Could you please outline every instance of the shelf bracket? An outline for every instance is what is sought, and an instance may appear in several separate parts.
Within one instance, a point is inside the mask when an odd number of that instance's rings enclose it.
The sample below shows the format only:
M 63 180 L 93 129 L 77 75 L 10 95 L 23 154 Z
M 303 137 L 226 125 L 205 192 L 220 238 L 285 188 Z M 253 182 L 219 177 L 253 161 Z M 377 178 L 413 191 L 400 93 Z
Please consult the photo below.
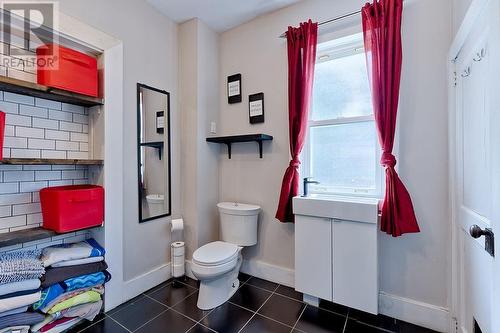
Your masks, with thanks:
M 228 154 L 228 158 L 231 159 L 231 143 L 227 142 L 226 144 L 227 146 Z
M 257 141 L 257 142 L 259 146 L 259 151 L 260 157 L 262 160 L 263 156 L 263 142 L 261 140 Z

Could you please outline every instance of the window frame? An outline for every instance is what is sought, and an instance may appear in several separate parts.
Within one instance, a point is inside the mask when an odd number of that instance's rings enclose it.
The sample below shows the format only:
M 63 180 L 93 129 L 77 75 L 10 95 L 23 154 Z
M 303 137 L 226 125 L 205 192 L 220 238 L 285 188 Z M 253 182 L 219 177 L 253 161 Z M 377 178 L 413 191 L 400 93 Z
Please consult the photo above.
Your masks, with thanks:
M 347 196 L 360 197 L 381 198 L 385 189 L 384 176 L 385 172 L 379 162 L 381 155 L 381 149 L 378 140 L 378 136 L 375 130 L 375 190 L 369 190 L 357 189 L 353 187 L 329 187 L 324 190 L 325 186 L 321 184 L 317 185 L 313 184 L 309 185 L 309 194 L 329 196 Z M 316 64 L 359 54 L 364 52 L 364 48 L 362 34 L 358 33 L 345 37 L 331 40 L 318 44 L 317 60 Z M 302 163 L 299 171 L 302 177 L 311 177 L 311 139 L 310 135 L 312 127 L 319 127 L 367 122 L 375 122 L 374 115 L 349 117 L 343 117 L 320 120 L 312 120 L 311 118 L 313 105 L 311 100 L 311 109 L 308 121 L 306 138 L 301 156 Z

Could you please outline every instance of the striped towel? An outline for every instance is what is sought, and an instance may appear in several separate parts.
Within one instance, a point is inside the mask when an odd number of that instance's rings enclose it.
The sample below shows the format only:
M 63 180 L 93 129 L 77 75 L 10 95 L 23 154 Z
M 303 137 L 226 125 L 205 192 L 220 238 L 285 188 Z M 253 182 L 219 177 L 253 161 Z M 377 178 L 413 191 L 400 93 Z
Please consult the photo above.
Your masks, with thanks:
M 0 284 L 12 283 L 30 279 L 39 279 L 45 272 L 43 264 L 39 258 L 41 252 L 38 250 L 24 250 L 20 251 L 10 252 L 0 254 Z

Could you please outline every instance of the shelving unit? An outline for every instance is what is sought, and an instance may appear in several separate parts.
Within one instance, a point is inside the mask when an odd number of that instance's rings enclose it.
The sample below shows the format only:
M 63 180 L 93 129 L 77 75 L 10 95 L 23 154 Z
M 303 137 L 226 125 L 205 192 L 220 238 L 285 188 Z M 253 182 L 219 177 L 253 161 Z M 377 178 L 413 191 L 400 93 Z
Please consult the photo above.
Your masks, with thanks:
M 30 82 L 25 81 L 3 76 L 0 76 L 0 90 L 41 98 L 88 107 L 103 105 L 103 99 L 66 91 L 45 86 Z
M 13 165 L 103 165 L 104 161 L 100 159 L 50 159 L 28 158 L 5 158 L 0 161 L 0 164 Z
M 40 240 L 59 235 L 72 233 L 76 231 L 65 233 L 57 233 L 51 230 L 45 229 L 41 227 L 36 227 L 38 228 L 33 228 L 22 230 L 5 233 L 0 234 L 0 248 L 14 245 L 28 242 Z M 95 228 L 81 229 L 84 230 L 88 230 L 101 227 L 93 227 Z
M 216 137 L 212 137 L 206 138 L 207 142 L 223 144 L 226 144 L 228 149 L 228 156 L 231 160 L 231 146 L 233 143 L 256 142 L 258 143 L 259 147 L 260 158 L 263 158 L 263 141 L 272 141 L 273 137 L 269 135 L 265 134 L 249 134 L 247 135 L 226 136 Z

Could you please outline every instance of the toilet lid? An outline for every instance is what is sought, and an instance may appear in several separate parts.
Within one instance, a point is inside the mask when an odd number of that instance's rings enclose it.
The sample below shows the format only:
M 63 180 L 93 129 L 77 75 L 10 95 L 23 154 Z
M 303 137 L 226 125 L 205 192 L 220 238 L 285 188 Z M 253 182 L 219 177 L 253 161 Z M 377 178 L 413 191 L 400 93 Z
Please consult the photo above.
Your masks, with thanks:
M 237 245 L 220 241 L 214 241 L 216 242 L 209 243 L 203 246 L 196 250 L 193 254 L 193 261 L 198 264 L 203 265 L 210 266 L 223 264 L 232 260 L 237 255 L 238 251 L 238 247 Z

